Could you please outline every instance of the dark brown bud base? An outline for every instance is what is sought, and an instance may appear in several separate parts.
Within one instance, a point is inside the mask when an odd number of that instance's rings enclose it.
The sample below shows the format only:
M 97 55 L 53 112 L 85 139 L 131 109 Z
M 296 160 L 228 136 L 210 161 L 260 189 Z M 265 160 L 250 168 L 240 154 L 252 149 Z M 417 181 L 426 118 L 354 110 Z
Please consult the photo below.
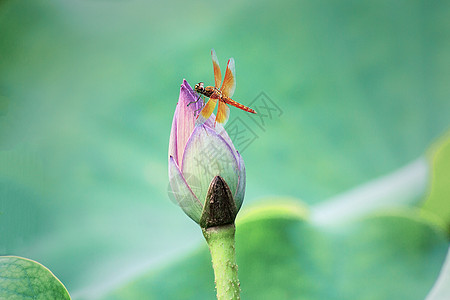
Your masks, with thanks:
M 237 213 L 237 209 L 230 188 L 222 177 L 217 176 L 212 180 L 206 198 L 200 222 L 200 226 L 205 229 L 210 227 L 221 226 L 234 223 Z

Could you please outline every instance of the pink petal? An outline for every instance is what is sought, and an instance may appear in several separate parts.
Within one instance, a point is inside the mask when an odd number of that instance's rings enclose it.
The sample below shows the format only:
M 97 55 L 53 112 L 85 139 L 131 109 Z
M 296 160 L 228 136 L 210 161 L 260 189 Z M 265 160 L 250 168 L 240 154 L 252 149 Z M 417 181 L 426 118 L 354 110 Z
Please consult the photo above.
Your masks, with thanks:
M 226 182 L 231 189 L 233 197 L 236 193 L 238 184 L 239 172 L 238 162 L 232 148 L 227 142 L 210 127 L 204 125 L 200 125 L 195 128 L 193 133 L 186 146 L 183 158 L 182 169 L 183 174 L 189 174 L 191 179 L 185 178 L 190 186 L 199 186 L 194 192 L 201 203 L 205 200 L 208 189 L 211 182 L 215 176 L 220 175 Z
M 196 116 L 195 115 L 195 111 L 201 108 L 202 104 L 201 100 L 195 103 L 194 103 L 197 99 L 197 94 L 192 89 L 185 79 L 181 85 L 179 97 L 173 120 L 169 144 L 169 155 L 173 156 L 178 165 L 180 165 L 182 161 L 182 157 L 186 143 L 194 129 Z
M 169 142 L 169 157 L 173 157 L 178 164 L 178 158 L 177 139 L 177 117 L 176 119 L 178 109 L 176 107 L 173 119 L 172 125 Z
M 197 223 L 200 221 L 201 214 L 203 209 L 203 205 L 198 199 L 193 192 L 172 156 L 169 156 L 169 181 L 171 188 L 173 197 L 186 214 Z
M 244 198 L 245 194 L 246 180 L 246 172 L 244 162 L 242 157 L 239 152 L 236 152 L 238 157 L 239 167 L 239 177 L 238 184 L 236 192 L 234 196 L 234 198 L 238 212 L 242 205 Z
M 214 130 L 223 138 L 232 149 L 234 154 L 235 154 L 237 161 L 238 159 L 238 157 L 237 152 L 228 134 L 224 128 L 220 123 L 216 123 L 214 128 L 214 126 L 213 125 Z M 213 121 L 215 119 L 214 117 Z

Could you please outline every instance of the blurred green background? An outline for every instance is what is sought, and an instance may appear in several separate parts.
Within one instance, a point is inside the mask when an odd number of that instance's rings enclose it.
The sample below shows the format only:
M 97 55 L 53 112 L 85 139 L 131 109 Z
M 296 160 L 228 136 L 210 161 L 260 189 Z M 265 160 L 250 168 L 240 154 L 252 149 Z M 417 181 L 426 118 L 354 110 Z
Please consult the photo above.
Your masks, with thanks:
M 232 108 L 230 120 L 240 117 L 258 137 L 242 152 L 248 170 L 245 206 L 269 195 L 296 197 L 313 207 L 373 180 L 392 173 L 414 161 L 420 161 L 432 143 L 449 129 L 450 103 L 450 1 L 234 1 L 33 1 L 0 1 L 0 255 L 18 255 L 37 260 L 47 266 L 64 282 L 74 298 L 99 298 L 151 269 L 155 270 L 182 258 L 203 243 L 199 228 L 168 199 L 167 152 L 171 123 L 183 77 L 193 86 L 198 80 L 212 85 L 213 77 L 210 49 L 215 48 L 223 69 L 229 56 L 236 60 L 237 86 L 234 99 L 244 104 L 250 104 L 262 91 L 284 112 L 266 119 L 264 128 L 259 127 L 242 111 Z M 408 185 L 404 192 L 411 203 L 424 197 L 428 180 L 420 180 L 418 191 L 408 195 Z

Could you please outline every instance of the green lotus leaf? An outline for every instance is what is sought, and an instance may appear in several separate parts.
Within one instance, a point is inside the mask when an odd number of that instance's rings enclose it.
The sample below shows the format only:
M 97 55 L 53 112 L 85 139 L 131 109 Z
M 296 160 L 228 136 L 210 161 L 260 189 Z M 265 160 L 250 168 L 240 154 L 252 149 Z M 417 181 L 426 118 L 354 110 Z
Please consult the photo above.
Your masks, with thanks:
M 422 214 L 431 217 L 436 216 L 435 221 L 444 225 L 450 234 L 450 154 L 450 134 L 448 134 L 439 140 L 430 151 L 431 163 L 431 176 L 430 180 L 431 186 L 429 194 L 422 207 Z
M 394 212 L 382 213 L 339 225 L 323 227 L 308 220 L 305 207 L 293 202 L 285 201 L 279 202 L 273 201 L 244 210 L 243 215 L 237 223 L 236 240 L 237 258 L 243 299 L 424 299 L 437 278 L 448 248 L 448 242 L 445 232 L 440 228 L 420 217 L 416 210 L 407 209 Z M 214 298 L 214 277 L 207 248 L 203 246 L 189 256 L 158 270 L 154 270 L 108 294 L 104 299 L 193 299 Z
M 63 284 L 44 266 L 34 261 L 20 257 L 10 256 L 0 256 L 0 299 L 16 300 L 27 299 L 45 300 L 52 299 L 64 300 L 65 299 L 70 299 L 69 294 Z

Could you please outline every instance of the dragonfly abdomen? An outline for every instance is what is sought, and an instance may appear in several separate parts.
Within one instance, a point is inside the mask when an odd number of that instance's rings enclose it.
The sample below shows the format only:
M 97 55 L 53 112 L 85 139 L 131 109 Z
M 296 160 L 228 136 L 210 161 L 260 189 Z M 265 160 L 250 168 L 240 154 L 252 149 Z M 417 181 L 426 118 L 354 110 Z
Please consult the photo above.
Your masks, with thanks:
M 225 102 L 227 104 L 231 105 L 240 109 L 251 113 L 256 114 L 256 111 L 250 108 L 235 101 L 230 98 L 226 97 L 222 97 L 221 100 Z

